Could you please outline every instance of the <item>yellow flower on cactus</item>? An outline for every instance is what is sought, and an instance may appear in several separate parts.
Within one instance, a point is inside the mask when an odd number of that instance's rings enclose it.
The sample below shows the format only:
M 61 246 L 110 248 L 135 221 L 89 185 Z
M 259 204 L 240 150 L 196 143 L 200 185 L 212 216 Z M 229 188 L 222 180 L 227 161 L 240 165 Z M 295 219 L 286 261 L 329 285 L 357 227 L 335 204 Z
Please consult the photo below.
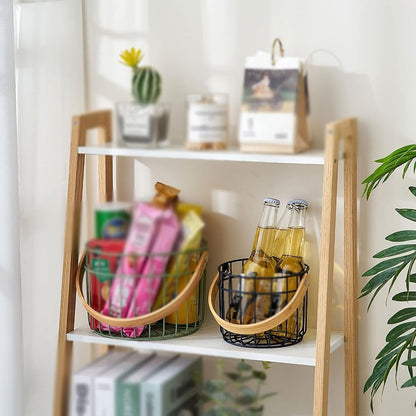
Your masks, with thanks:
M 123 51 L 120 55 L 121 60 L 120 62 L 125 65 L 133 68 L 138 65 L 138 64 L 142 59 L 143 57 L 141 49 L 137 49 L 133 47 L 129 50 L 127 49 Z

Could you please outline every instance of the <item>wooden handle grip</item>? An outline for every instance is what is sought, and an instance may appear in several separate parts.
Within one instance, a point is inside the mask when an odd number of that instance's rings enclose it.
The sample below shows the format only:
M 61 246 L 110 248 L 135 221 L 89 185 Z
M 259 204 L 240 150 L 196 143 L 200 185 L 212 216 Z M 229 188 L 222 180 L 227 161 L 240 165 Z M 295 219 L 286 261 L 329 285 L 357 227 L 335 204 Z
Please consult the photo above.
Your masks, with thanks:
M 216 312 L 214 307 L 215 301 L 218 291 L 218 287 L 219 273 L 217 273 L 210 287 L 208 295 L 208 304 L 212 314 L 217 323 L 224 329 L 233 333 L 244 335 L 252 335 L 264 332 L 272 329 L 288 319 L 296 310 L 300 305 L 308 289 L 311 280 L 306 272 L 299 284 L 297 291 L 287 305 L 280 311 L 274 315 L 266 319 L 256 323 L 250 324 L 235 324 L 221 318 Z
M 192 276 L 187 284 L 177 297 L 162 307 L 145 315 L 131 318 L 117 318 L 105 315 L 97 311 L 90 306 L 85 299 L 82 288 L 84 266 L 85 262 L 86 252 L 84 251 L 79 264 L 76 276 L 76 287 L 78 295 L 84 307 L 91 316 L 101 322 L 107 325 L 117 327 L 135 327 L 154 323 L 176 311 L 183 305 L 195 290 L 200 281 L 208 259 L 208 255 L 207 250 L 203 252 L 199 260 L 196 268 Z

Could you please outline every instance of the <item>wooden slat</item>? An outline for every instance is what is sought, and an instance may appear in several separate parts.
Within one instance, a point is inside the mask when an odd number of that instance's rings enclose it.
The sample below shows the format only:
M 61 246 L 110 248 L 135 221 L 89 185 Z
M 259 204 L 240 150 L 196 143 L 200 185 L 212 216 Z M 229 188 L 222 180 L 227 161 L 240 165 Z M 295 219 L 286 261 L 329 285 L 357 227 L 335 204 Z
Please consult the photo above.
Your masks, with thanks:
M 357 231 L 357 205 L 356 119 L 345 119 L 327 125 L 325 143 L 326 150 L 325 158 L 321 240 L 319 284 L 318 295 L 317 342 L 314 395 L 314 416 L 327 416 L 328 403 L 329 371 L 329 339 L 331 328 L 330 312 L 332 297 L 334 261 L 335 229 L 339 144 L 343 139 L 344 147 L 344 252 L 344 286 L 345 320 L 344 324 L 345 344 L 345 416 L 358 416 L 358 365 L 357 342 Z
M 322 212 L 321 239 L 319 280 L 317 314 L 317 334 L 315 380 L 314 389 L 314 405 L 313 416 L 326 416 L 327 412 L 329 369 L 329 352 L 330 330 L 331 326 L 330 317 L 330 309 L 332 297 L 334 258 L 335 229 L 336 217 L 337 182 L 338 170 L 338 155 L 339 143 L 337 139 L 338 135 L 338 127 L 336 123 L 327 124 L 326 130 L 325 143 L 325 159 L 323 189 Z
M 87 131 L 93 128 L 108 128 L 108 117 L 111 124 L 111 111 L 101 111 L 73 117 L 70 152 L 65 232 L 65 237 L 62 280 L 59 330 L 55 386 L 54 411 L 54 416 L 65 416 L 67 412 L 69 384 L 72 361 L 72 342 L 66 340 L 66 334 L 74 329 L 76 292 L 75 285 L 75 279 L 78 263 L 80 231 L 80 222 L 84 173 L 85 155 L 78 154 L 78 146 L 85 146 Z
M 345 158 L 344 159 L 344 322 L 345 344 L 345 415 L 352 416 L 358 416 L 358 324 L 357 320 L 358 312 L 357 296 L 358 298 L 357 253 L 357 145 L 356 120 L 350 120 L 351 134 L 344 141 Z

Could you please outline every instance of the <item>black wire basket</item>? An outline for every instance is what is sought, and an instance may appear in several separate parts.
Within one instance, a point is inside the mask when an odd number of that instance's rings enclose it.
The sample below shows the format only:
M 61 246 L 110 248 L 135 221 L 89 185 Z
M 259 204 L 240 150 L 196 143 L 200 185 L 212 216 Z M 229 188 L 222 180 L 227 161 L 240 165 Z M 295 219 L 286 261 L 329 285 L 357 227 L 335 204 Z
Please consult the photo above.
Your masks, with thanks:
M 219 324 L 223 339 L 228 343 L 244 347 L 261 348 L 277 348 L 297 344 L 302 340 L 307 330 L 307 311 L 308 301 L 307 290 L 309 286 L 308 265 L 304 265 L 302 271 L 297 273 L 290 272 L 280 273 L 270 277 L 258 277 L 254 275 L 245 275 L 240 273 L 248 259 L 239 259 L 222 263 L 218 268 L 218 273 L 211 286 L 208 297 L 209 306 L 214 317 Z M 218 315 L 214 307 L 215 300 L 218 292 Z

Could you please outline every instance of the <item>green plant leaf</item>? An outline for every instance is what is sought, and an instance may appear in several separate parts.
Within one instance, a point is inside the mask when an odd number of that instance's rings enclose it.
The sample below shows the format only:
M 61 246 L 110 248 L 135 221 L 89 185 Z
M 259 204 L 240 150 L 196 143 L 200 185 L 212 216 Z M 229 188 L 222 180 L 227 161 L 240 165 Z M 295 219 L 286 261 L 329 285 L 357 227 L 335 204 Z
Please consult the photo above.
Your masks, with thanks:
M 249 405 L 255 403 L 257 399 L 257 395 L 256 392 L 249 388 L 245 386 L 243 386 L 243 387 L 239 389 L 239 395 L 236 399 L 236 403 L 240 404 L 241 405 Z
M 395 324 L 406 320 L 416 316 L 416 308 L 404 308 L 396 313 L 388 320 L 388 324 Z
M 394 295 L 392 299 L 395 301 L 401 302 L 416 301 L 416 292 L 414 291 L 408 291 L 404 292 L 401 292 L 395 295 Z
M 395 232 L 387 236 L 385 239 L 392 242 L 401 242 L 405 241 L 416 240 L 416 231 L 414 230 L 405 230 L 401 231 Z
M 389 342 L 396 339 L 408 331 L 416 328 L 416 321 L 412 322 L 408 322 L 402 323 L 393 328 L 387 335 L 385 340 Z
M 388 269 L 399 264 L 406 263 L 412 260 L 414 256 L 415 255 L 405 255 L 407 256 L 403 256 L 397 257 L 382 261 L 374 266 L 368 270 L 363 274 L 363 277 L 371 276 L 376 274 L 381 271 Z
M 252 371 L 252 373 L 253 377 L 259 380 L 266 380 L 266 376 L 267 377 L 265 372 L 263 371 L 257 371 L 256 370 Z
M 410 209 L 406 208 L 402 209 L 396 208 L 396 212 L 403 217 L 412 221 L 416 221 L 416 210 L 414 209 Z
M 412 186 L 410 186 L 409 189 L 411 193 L 415 196 L 416 196 L 416 187 Z M 414 169 L 416 169 L 416 163 L 414 166 Z
M 412 386 L 416 386 L 416 377 L 412 377 L 412 378 L 405 382 L 401 387 L 401 388 L 412 387 Z
M 223 390 L 226 384 L 227 383 L 223 380 L 213 379 L 212 380 L 208 380 L 204 383 L 204 387 L 205 389 L 208 393 L 212 393 Z
M 262 365 L 264 370 L 266 370 L 270 368 L 270 362 L 268 361 L 262 361 Z
M 237 370 L 243 372 L 247 371 L 251 371 L 252 370 L 252 366 L 248 364 L 243 360 L 239 362 L 237 366 Z
M 226 374 L 225 372 L 226 378 L 227 376 L 230 380 L 235 381 L 240 381 L 242 378 L 240 374 L 238 373 L 227 372 Z
M 394 256 L 400 254 L 411 251 L 416 251 L 416 244 L 407 244 L 405 245 L 397 245 L 383 250 L 373 255 L 373 258 L 381 258 Z
M 272 392 L 265 394 L 259 397 L 259 401 L 262 401 L 266 399 L 267 398 L 277 395 L 277 393 L 275 392 Z
M 409 337 L 407 336 L 403 336 L 392 340 L 387 343 L 379 353 L 376 357 L 376 359 L 379 359 L 391 352 L 401 344 L 407 341 Z
M 361 292 L 361 297 L 368 295 L 370 293 L 376 288 L 381 285 L 385 284 L 400 270 L 401 266 L 400 265 L 383 271 L 372 277 L 362 289 Z
M 402 365 L 406 366 L 410 366 L 412 367 L 416 366 L 416 358 L 412 358 L 410 359 L 409 359 L 403 362 Z

